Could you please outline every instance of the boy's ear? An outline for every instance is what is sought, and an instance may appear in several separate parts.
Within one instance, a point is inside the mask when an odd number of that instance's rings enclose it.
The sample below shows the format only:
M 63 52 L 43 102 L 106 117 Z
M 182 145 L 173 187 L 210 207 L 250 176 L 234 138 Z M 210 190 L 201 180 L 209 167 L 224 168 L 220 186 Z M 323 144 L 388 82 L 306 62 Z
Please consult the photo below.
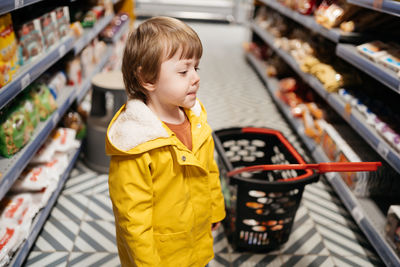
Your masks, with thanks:
M 146 90 L 150 91 L 154 91 L 155 89 L 155 84 L 150 82 L 145 82 L 145 80 L 144 80 L 142 75 L 141 72 L 142 67 L 138 67 L 137 71 L 140 82 L 140 83 Z

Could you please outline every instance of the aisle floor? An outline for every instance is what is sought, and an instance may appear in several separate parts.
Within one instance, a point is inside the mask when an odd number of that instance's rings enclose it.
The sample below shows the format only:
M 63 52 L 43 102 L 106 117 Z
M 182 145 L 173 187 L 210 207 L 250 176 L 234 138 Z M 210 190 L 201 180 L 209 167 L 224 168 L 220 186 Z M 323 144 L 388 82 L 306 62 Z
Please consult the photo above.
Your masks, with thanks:
M 303 195 L 302 202 L 296 216 L 293 228 L 288 242 L 279 249 L 267 254 L 238 253 L 232 250 L 221 228 L 214 233 L 214 242 L 215 258 L 210 263 L 210 267 L 229 266 L 247 267 L 260 266 L 379 266 L 383 264 L 350 215 L 325 179 L 321 179 L 318 183 L 307 186 Z M 114 219 L 108 192 L 107 175 L 93 172 L 80 160 L 76 165 L 47 221 L 26 261 L 24 266 L 120 266 L 115 241 Z M 292 144 L 309 160 L 300 143 L 274 105 L 264 85 L 246 61 L 242 51 L 242 42 L 250 39 L 249 32 L 242 26 L 223 24 L 189 23 L 199 34 L 204 46 L 204 53 L 200 66 L 201 86 L 199 97 L 207 108 L 210 126 L 215 130 L 236 126 L 252 126 L 273 128 L 282 131 Z

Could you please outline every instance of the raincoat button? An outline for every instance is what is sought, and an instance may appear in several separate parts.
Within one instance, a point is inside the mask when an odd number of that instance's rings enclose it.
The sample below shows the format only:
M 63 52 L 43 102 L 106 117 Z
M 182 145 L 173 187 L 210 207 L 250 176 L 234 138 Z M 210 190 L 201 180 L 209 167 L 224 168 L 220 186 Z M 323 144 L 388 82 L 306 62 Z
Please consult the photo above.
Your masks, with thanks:
M 183 154 L 182 159 L 182 161 L 186 161 L 186 158 Z
M 199 122 L 197 125 L 197 128 L 201 128 L 201 124 Z

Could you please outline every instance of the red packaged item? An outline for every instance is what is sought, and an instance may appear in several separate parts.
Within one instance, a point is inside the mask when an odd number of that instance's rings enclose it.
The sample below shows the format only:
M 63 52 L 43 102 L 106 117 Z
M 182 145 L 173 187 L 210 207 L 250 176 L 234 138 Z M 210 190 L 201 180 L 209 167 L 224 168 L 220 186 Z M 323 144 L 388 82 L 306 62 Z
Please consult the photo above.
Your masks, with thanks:
M 313 14 L 320 2 L 321 1 L 315 0 L 298 0 L 297 3 L 297 11 L 302 14 L 307 15 Z
M 17 248 L 21 242 L 22 241 L 19 237 L 20 235 L 18 230 L 16 226 L 12 225 L 0 224 L 0 266 L 6 266 L 9 262 L 12 254 Z

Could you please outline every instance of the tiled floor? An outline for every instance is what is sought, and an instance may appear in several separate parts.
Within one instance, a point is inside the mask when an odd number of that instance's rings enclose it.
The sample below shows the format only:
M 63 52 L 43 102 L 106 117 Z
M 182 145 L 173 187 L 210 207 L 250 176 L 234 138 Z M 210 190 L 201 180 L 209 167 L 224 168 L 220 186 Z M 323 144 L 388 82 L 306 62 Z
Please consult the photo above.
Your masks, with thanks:
M 214 233 L 214 241 L 215 259 L 210 262 L 210 267 L 227 266 L 356 266 L 379 266 L 383 264 L 339 200 L 324 178 L 320 182 L 307 186 L 288 242 L 276 250 L 269 253 L 256 254 L 235 252 L 229 245 L 222 228 Z M 119 261 L 115 244 L 114 223 L 107 185 L 107 176 L 94 173 L 79 160 L 59 199 L 35 244 L 24 266 L 119 266 Z M 223 24 L 191 24 L 199 34 L 204 46 L 204 55 L 200 66 L 201 88 L 199 97 L 208 109 L 209 122 L 214 130 L 235 126 L 249 126 L 268 127 L 280 130 L 308 160 L 298 140 L 277 110 L 263 85 L 244 58 L 241 47 L 243 41 L 249 40 L 249 33 L 244 27 Z

